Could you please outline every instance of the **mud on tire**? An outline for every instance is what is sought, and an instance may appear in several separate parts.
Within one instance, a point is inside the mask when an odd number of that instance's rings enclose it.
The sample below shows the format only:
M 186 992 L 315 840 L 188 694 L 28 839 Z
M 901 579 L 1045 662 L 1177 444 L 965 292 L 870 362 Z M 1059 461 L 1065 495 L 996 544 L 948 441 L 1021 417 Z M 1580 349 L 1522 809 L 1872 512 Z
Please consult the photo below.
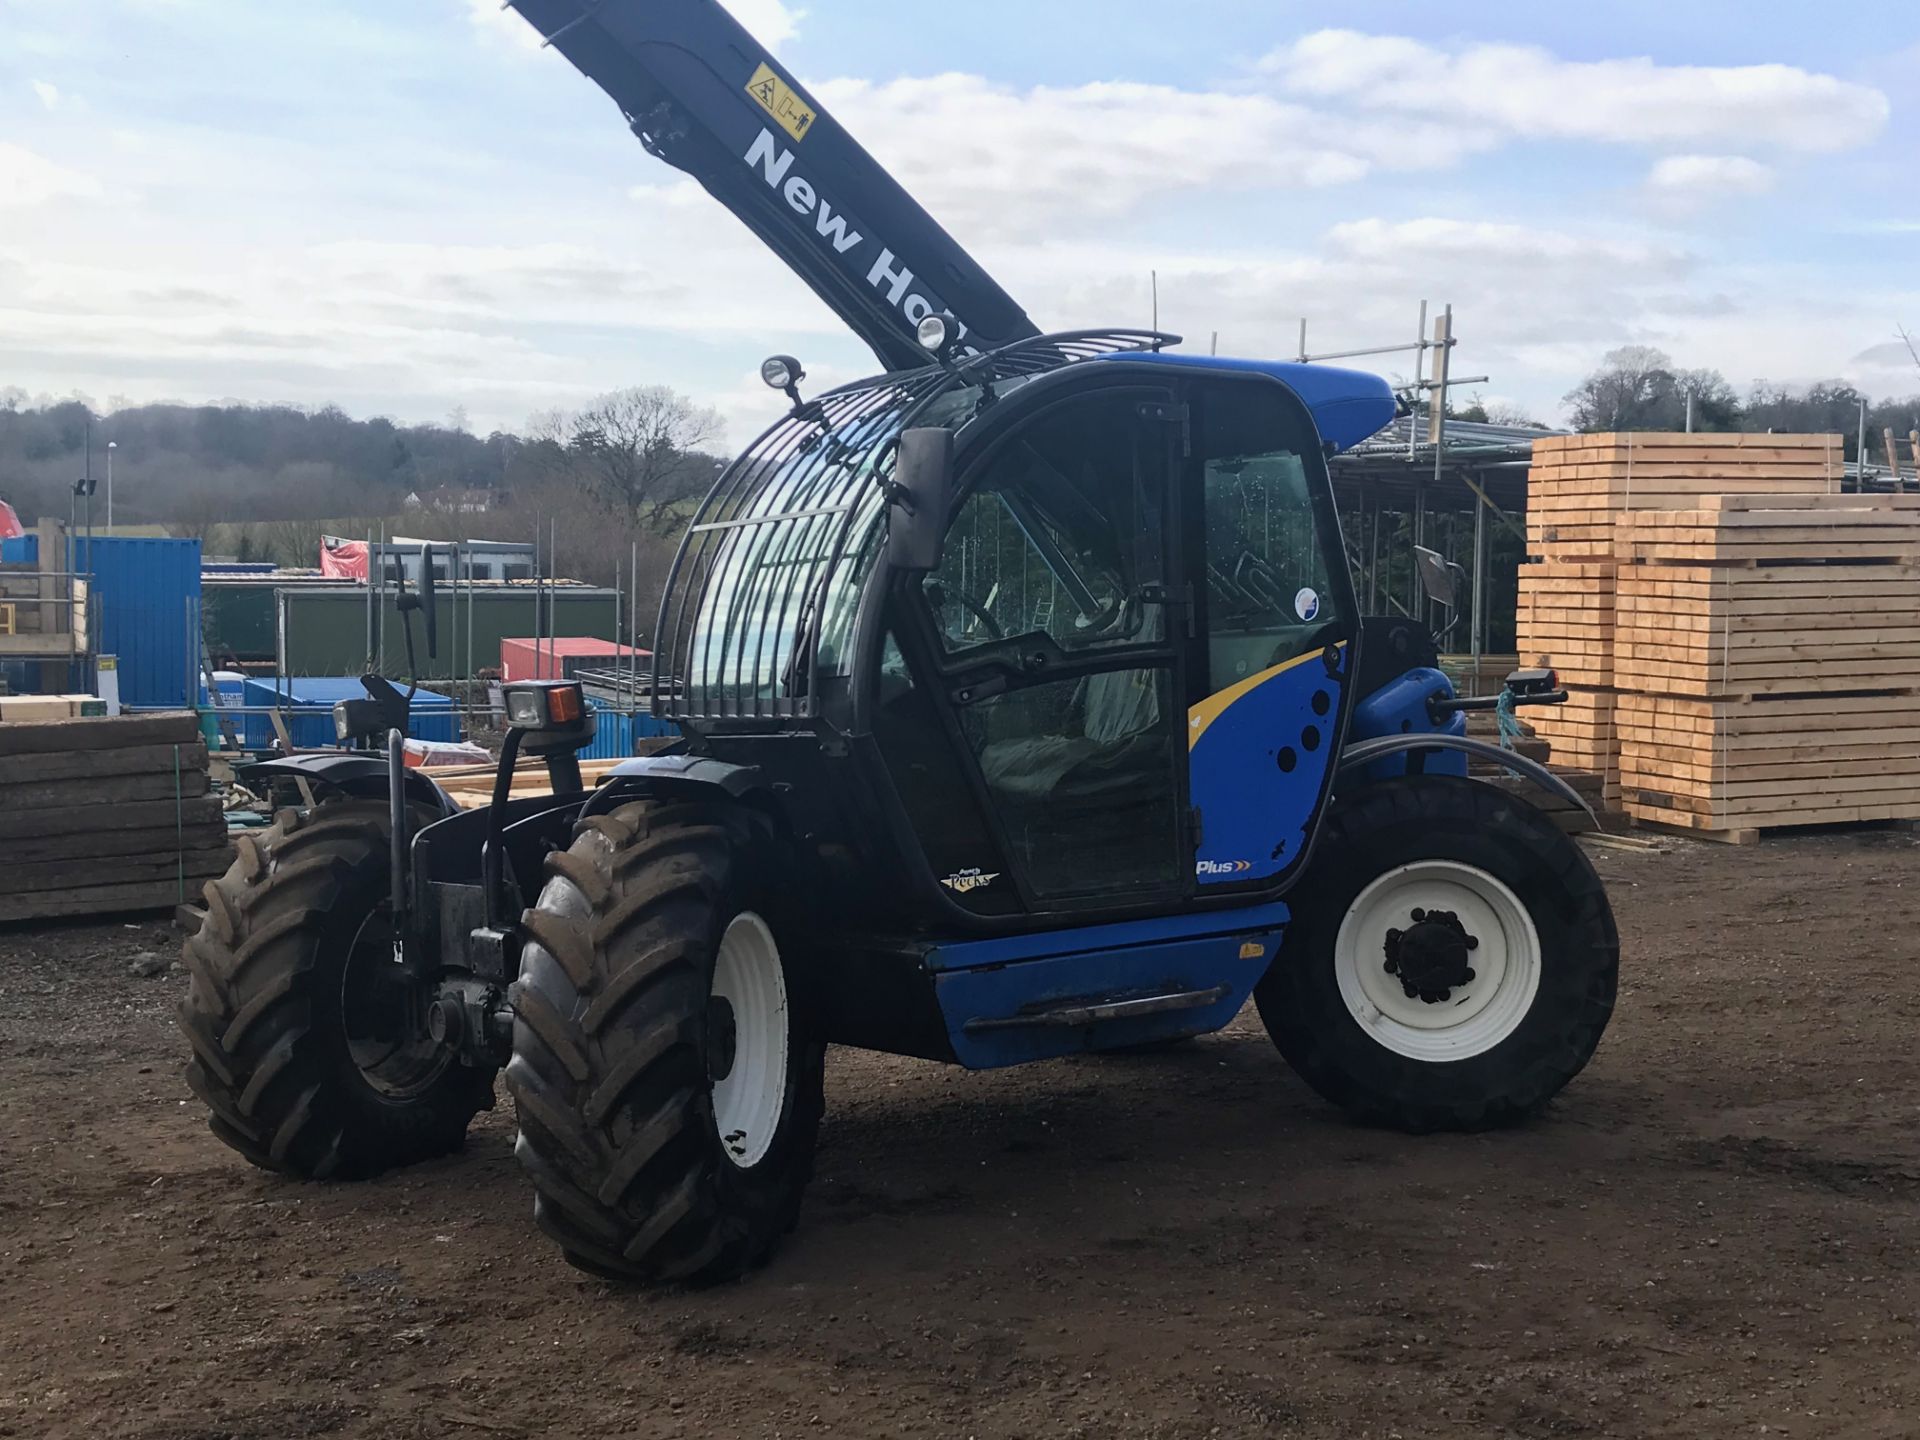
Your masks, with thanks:
M 307 1179 L 353 1179 L 458 1150 L 474 1113 L 493 1104 L 493 1076 L 424 1045 L 405 1053 L 377 1040 L 372 1054 L 349 1041 L 347 1006 L 356 1003 L 367 1023 L 399 1032 L 405 1028 L 404 994 L 378 987 L 381 976 L 369 964 L 365 926 L 387 901 L 389 820 L 385 802 L 335 801 L 306 812 L 286 811 L 265 834 L 239 836 L 235 864 L 205 888 L 207 918 L 182 952 L 191 980 L 177 1020 L 193 1050 L 185 1078 L 207 1108 L 213 1133 L 255 1165 Z M 373 1015 L 372 1008 L 391 1003 L 394 1013 Z
M 822 1104 L 823 1046 L 808 1034 L 788 957 L 778 957 L 788 1016 L 777 1086 L 777 1122 L 759 1139 L 751 1165 L 730 1156 L 715 1121 L 714 1072 L 733 1063 L 716 1055 L 710 1003 L 722 935 L 749 910 L 782 930 L 766 874 L 772 854 L 769 830 L 758 814 L 733 804 L 645 802 L 584 820 L 569 851 L 549 857 L 550 880 L 524 922 L 530 937 L 515 994 L 514 1046 L 507 1077 L 521 1127 L 516 1152 L 536 1189 L 536 1221 L 577 1267 L 617 1281 L 710 1283 L 734 1278 L 762 1264 L 795 1221 L 812 1168 Z
M 1536 808 L 1483 784 L 1451 776 L 1409 777 L 1359 789 L 1335 802 L 1324 821 L 1308 874 L 1286 897 L 1293 914 L 1276 959 L 1254 995 L 1273 1043 L 1319 1095 L 1364 1121 L 1413 1131 L 1482 1130 L 1516 1122 L 1539 1110 L 1583 1068 L 1594 1053 L 1614 1007 L 1619 959 L 1618 936 L 1602 883 L 1581 848 Z M 1363 1025 L 1342 990 L 1336 951 L 1342 925 L 1373 882 L 1431 862 L 1491 878 L 1525 913 L 1537 938 L 1537 989 L 1506 1020 L 1443 1061 L 1425 1042 L 1402 1054 Z M 1383 969 L 1379 935 L 1355 947 L 1362 963 Z

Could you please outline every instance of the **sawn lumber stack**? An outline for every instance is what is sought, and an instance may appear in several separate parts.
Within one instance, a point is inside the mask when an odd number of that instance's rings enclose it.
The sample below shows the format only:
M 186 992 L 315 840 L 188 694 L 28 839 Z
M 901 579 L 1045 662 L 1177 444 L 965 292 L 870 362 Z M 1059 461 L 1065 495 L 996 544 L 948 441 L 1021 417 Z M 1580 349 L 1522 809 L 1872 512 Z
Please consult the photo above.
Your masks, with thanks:
M 1721 496 L 1689 510 L 1625 515 L 1619 518 L 1615 653 L 1623 794 L 1628 812 L 1637 818 L 1740 839 L 1771 826 L 1920 818 L 1920 496 L 1857 495 L 1808 497 Z
M 1558 761 L 1600 771 L 1634 817 L 1737 839 L 1775 825 L 1920 817 L 1920 498 L 1840 494 L 1841 440 L 1836 436 L 1662 434 L 1556 437 L 1537 442 L 1529 482 L 1529 562 L 1520 572 L 1519 643 L 1524 660 L 1556 667 L 1572 695 L 1569 705 L 1529 718 Z
M 1620 516 L 1637 512 L 1691 509 L 1723 494 L 1822 495 L 1837 493 L 1842 466 L 1839 437 L 1819 435 L 1621 433 L 1546 437 L 1535 442 L 1528 479 L 1527 526 L 1529 562 L 1519 570 L 1518 645 L 1526 662 L 1552 664 L 1570 692 L 1568 705 L 1529 716 L 1536 733 L 1550 741 L 1556 762 L 1602 773 L 1607 800 L 1618 800 L 1621 775 L 1616 716 L 1620 685 L 1615 674 L 1616 527 Z
M 224 872 L 232 856 L 220 802 L 209 790 L 207 754 L 193 713 L 0 723 L 0 900 L 0 922 L 165 908 L 197 896 L 204 878 Z

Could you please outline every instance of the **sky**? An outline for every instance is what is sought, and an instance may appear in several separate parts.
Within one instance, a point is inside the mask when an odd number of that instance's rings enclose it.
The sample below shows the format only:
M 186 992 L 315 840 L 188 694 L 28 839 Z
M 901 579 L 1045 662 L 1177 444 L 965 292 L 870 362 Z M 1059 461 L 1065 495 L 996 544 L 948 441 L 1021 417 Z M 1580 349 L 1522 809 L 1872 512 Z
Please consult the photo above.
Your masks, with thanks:
M 1920 390 L 1896 327 L 1920 327 L 1920 12 L 1907 0 L 1755 5 L 1749 0 L 1423 5 L 1401 0 L 974 0 L 953 7 L 885 0 L 728 0 L 739 17 L 1047 329 L 1147 323 L 1157 270 L 1161 326 L 1230 354 L 1291 356 L 1305 318 L 1312 352 L 1410 342 L 1422 300 L 1455 307 L 1456 374 L 1490 376 L 1481 398 L 1556 422 L 1568 389 L 1612 347 L 1639 342 L 1746 384 L 1844 378 L 1879 396 Z M 605 95 L 493 0 L 0 0 L 0 387 L 115 406 L 156 400 L 337 403 L 354 415 L 441 422 L 458 409 L 481 434 L 625 385 L 665 383 L 721 410 L 736 445 L 784 408 L 756 379 L 765 354 L 799 354 L 815 387 L 871 371 L 872 357 L 782 265 L 688 179 L 645 154 Z M 1411 356 L 1383 356 L 1372 367 L 1404 379 Z

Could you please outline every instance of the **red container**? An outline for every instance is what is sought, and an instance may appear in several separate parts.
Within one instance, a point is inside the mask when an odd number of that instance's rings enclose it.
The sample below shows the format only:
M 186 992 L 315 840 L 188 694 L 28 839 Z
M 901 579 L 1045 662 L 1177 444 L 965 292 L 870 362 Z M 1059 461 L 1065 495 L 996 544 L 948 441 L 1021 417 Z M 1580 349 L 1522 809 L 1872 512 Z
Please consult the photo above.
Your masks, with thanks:
M 650 659 L 652 652 L 592 637 L 556 637 L 539 641 L 529 638 L 508 638 L 501 641 L 501 667 L 504 681 L 571 678 L 580 669 L 598 669 L 626 665 L 635 657 Z

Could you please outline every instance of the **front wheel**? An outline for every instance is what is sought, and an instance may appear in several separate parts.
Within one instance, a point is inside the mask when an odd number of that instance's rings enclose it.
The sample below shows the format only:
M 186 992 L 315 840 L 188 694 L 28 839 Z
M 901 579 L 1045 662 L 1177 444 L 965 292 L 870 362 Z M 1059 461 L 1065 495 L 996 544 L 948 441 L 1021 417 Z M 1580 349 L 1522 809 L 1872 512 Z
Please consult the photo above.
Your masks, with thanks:
M 1333 804 L 1306 876 L 1288 898 L 1294 914 L 1272 968 L 1255 992 L 1259 1012 L 1280 1052 L 1320 1095 L 1365 1121 L 1416 1131 L 1485 1129 L 1517 1122 L 1545 1106 L 1590 1060 L 1612 1013 L 1617 983 L 1618 937 L 1602 884 L 1580 847 L 1534 807 L 1474 781 L 1439 776 L 1403 778 L 1354 792 Z
M 551 858 L 551 878 L 524 922 L 530 937 L 515 995 L 513 1057 L 506 1076 L 520 1115 L 517 1153 L 536 1190 L 535 1219 L 577 1267 L 618 1281 L 710 1283 L 737 1277 L 764 1262 L 794 1223 L 811 1170 L 822 1105 L 823 1045 L 811 1035 L 780 938 L 779 867 L 762 818 L 736 805 L 640 803 L 583 822 L 569 851 Z
M 427 1032 L 424 995 L 396 962 L 389 888 L 389 817 L 386 802 L 342 800 L 323 803 L 309 812 L 285 811 L 269 831 L 237 838 L 237 859 L 226 875 L 206 885 L 207 919 L 183 949 L 191 984 L 177 1016 L 193 1053 L 186 1070 L 187 1083 L 208 1108 L 212 1132 L 256 1166 L 310 1179 L 354 1179 L 459 1150 L 474 1114 L 493 1103 L 493 1071 L 469 1068 Z

